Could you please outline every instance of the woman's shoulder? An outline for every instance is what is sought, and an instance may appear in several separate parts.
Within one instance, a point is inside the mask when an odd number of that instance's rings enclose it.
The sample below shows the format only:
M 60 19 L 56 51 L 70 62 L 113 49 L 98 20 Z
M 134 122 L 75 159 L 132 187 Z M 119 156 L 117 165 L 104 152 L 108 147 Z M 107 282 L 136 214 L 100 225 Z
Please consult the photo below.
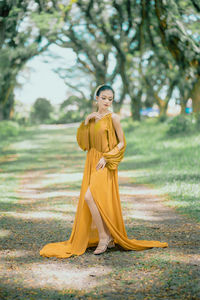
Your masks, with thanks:
M 112 112 L 111 115 L 112 121 L 115 123 L 119 123 L 120 121 L 120 116 L 116 113 Z

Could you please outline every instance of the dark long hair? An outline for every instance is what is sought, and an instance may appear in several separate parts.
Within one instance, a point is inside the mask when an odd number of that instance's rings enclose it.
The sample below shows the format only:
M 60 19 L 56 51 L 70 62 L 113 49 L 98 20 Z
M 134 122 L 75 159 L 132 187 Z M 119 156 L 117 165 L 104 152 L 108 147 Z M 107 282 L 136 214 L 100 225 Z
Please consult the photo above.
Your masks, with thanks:
M 112 87 L 108 85 L 102 85 L 98 88 L 97 88 L 96 92 L 96 96 L 99 96 L 101 92 L 107 90 L 111 90 L 113 94 L 113 99 L 115 95 L 115 93 Z

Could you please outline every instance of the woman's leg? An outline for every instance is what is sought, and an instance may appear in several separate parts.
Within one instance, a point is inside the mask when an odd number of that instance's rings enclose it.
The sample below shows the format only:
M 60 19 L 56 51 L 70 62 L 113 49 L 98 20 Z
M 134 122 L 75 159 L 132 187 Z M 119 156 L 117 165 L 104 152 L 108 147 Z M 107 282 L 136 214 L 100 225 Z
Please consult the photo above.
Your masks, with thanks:
M 87 203 L 91 213 L 94 221 L 97 227 L 99 235 L 99 239 L 102 240 L 106 239 L 109 237 L 111 237 L 111 235 L 107 227 L 100 214 L 95 202 L 93 198 L 89 186 L 88 188 L 85 195 L 85 200 Z

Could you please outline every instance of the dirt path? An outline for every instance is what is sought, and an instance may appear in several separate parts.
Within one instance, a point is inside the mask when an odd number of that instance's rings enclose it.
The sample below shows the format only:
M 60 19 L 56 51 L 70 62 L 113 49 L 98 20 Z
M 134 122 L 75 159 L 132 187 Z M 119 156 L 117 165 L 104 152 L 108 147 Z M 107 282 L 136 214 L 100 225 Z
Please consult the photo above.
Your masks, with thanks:
M 78 200 L 83 169 L 77 165 L 77 156 L 72 162 L 72 158 L 74 149 L 69 147 L 69 153 L 57 152 L 52 153 L 52 142 L 59 142 L 61 137 L 65 135 L 66 131 L 59 130 L 58 134 L 50 138 L 49 128 L 42 128 L 40 134 L 36 134 L 35 139 L 36 144 L 42 141 L 45 151 L 35 156 L 34 161 L 30 161 L 26 170 L 18 174 L 19 184 L 15 192 L 18 200 L 7 209 L 2 211 L 1 218 L 1 238 L 2 242 L 0 254 L 1 281 L 0 288 L 0 299 L 115 299 L 199 299 L 199 255 L 198 250 L 200 238 L 199 233 L 200 226 L 194 223 L 186 217 L 178 214 L 164 203 L 167 195 L 161 195 L 149 186 L 130 183 L 130 179 L 135 171 L 119 171 L 119 183 L 121 200 L 124 219 L 129 238 L 164 241 L 169 243 L 169 247 L 164 249 L 156 248 L 144 251 L 125 251 L 119 247 L 109 250 L 101 256 L 92 255 L 93 249 L 88 249 L 84 255 L 66 259 L 44 258 L 39 255 L 39 251 L 45 243 L 67 240 L 70 235 Z M 50 155 L 54 161 L 54 165 L 46 166 Z M 85 156 L 78 151 L 78 155 L 84 160 Z M 36 160 L 40 163 L 35 168 Z M 74 172 L 70 172 L 72 164 Z M 32 156 L 31 150 L 27 155 Z M 57 170 L 56 164 L 60 166 Z M 69 136 L 73 133 L 69 131 Z

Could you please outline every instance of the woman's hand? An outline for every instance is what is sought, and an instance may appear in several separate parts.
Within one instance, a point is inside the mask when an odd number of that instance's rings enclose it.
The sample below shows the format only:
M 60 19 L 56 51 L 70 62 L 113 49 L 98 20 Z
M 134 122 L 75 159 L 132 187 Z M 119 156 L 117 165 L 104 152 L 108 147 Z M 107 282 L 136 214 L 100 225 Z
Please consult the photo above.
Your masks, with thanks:
M 85 120 L 85 125 L 87 125 L 90 119 L 95 118 L 96 119 L 100 119 L 100 115 L 96 112 L 93 112 L 87 116 Z
M 106 164 L 106 160 L 103 156 L 99 161 L 96 167 L 97 172 L 101 167 L 103 170 Z

